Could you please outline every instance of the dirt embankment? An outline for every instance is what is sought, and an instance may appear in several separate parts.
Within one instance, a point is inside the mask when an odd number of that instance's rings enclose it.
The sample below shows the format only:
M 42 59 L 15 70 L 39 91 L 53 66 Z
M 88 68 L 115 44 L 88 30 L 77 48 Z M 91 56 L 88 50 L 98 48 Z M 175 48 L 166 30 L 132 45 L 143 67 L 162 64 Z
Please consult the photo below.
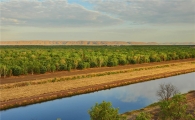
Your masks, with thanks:
M 85 70 L 84 74 L 79 74 L 62 77 L 57 77 L 55 81 L 47 79 L 30 81 L 26 81 L 14 83 L 2 84 L 0 86 L 1 91 L 0 106 L 0 110 L 24 105 L 26 105 L 46 101 L 64 97 L 96 91 L 110 88 L 129 84 L 146 81 L 154 79 L 162 78 L 166 77 L 185 73 L 194 72 L 195 68 L 194 60 L 187 60 L 189 61 L 171 62 L 151 64 L 141 64 L 136 67 L 122 66 L 115 67 L 122 69 L 105 68 L 101 68 L 106 71 L 97 72 L 97 70 L 101 70 L 100 68 L 96 69 L 90 69 L 91 72 L 85 72 L 89 70 Z M 21 86 L 14 86 L 20 83 L 25 84 Z M 84 72 L 82 71 L 75 71 L 71 73 Z M 71 77 L 71 79 L 67 79 L 67 77 Z M 42 83 L 40 84 L 33 84 L 35 83 Z M 26 83 L 30 83 L 27 86 Z M 125 69 L 123 68 L 128 67 Z M 5 80 L 7 79 L 2 79 Z

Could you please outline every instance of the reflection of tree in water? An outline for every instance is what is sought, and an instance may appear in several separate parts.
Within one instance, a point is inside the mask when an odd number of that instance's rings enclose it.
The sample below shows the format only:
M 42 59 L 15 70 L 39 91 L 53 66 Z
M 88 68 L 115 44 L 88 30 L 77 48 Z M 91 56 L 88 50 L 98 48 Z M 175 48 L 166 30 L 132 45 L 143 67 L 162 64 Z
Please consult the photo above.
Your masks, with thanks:
M 113 97 L 123 102 L 134 102 L 141 101 L 138 99 L 141 99 L 145 101 L 145 104 L 150 104 L 154 102 L 158 101 L 158 97 L 156 96 L 156 92 L 159 88 L 159 85 L 163 83 L 164 84 L 171 83 L 180 90 L 181 93 L 184 93 L 195 88 L 195 84 L 194 77 L 195 73 L 191 73 L 187 74 L 176 76 L 165 78 L 164 78 L 157 80 L 145 82 L 141 83 L 133 84 L 127 86 L 115 88 L 112 89 L 107 91 L 107 90 L 103 92 L 102 93 L 101 95 L 108 97 Z M 188 78 L 187 81 L 189 82 L 186 82 L 186 78 Z M 185 81 L 185 85 L 184 83 Z

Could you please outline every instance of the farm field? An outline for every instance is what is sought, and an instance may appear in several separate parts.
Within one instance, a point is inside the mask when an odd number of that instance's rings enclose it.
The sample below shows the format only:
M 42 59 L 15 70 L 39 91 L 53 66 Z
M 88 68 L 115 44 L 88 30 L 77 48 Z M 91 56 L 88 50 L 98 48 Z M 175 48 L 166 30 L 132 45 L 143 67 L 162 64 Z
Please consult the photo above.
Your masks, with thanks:
M 129 69 L 124 69 L 112 71 L 100 72 L 88 74 L 82 74 L 74 76 L 70 76 L 58 77 L 51 79 L 46 79 L 30 81 L 26 81 L 15 83 L 3 84 L 2 83 L 0 87 L 1 91 L 1 100 L 0 100 L 2 109 L 6 105 L 10 104 L 14 105 L 15 103 L 20 104 L 34 103 L 51 99 L 57 99 L 55 98 L 70 96 L 78 94 L 90 92 L 119 86 L 134 83 L 141 82 L 153 79 L 161 78 L 179 74 L 195 71 L 195 67 L 194 60 L 192 60 L 187 62 L 169 63 L 158 65 L 131 68 Z
M 175 1 L 163 0 L 75 0 L 0 0 L 1 19 L 0 38 L 0 120 L 97 120 L 110 120 L 121 119 L 119 120 L 161 119 L 180 120 L 178 119 L 195 120 L 195 32 L 194 9 L 195 0 L 179 0 Z M 143 110 L 149 111 L 151 115 L 143 113 L 136 114 Z M 121 115 L 124 113 L 128 115 L 127 119 Z M 186 114 L 191 112 L 192 116 Z
M 180 60 L 184 59 L 195 58 L 195 49 L 191 46 L 1 46 L 0 51 L 1 51 L 0 58 L 1 63 L 0 64 L 0 74 L 1 78 L 6 78 L 6 77 L 26 75 L 31 74 L 31 75 L 38 74 L 53 73 L 59 71 L 84 70 L 83 69 L 91 68 L 110 67 L 121 65 L 148 63 L 167 61 L 174 60 Z
M 0 101 L 1 105 L 1 109 L 35 103 L 79 94 L 101 90 L 124 85 L 156 79 L 195 71 L 195 49 L 190 46 L 2 46 L 1 49 L 0 61 L 1 59 L 0 72 L 1 77 L 0 82 L 1 96 Z
M 163 65 L 167 64 L 176 63 L 186 62 L 195 61 L 195 58 L 191 58 L 189 59 L 175 60 L 167 61 L 157 62 L 147 63 L 137 64 L 121 65 L 112 67 L 108 67 L 90 68 L 82 70 L 63 71 L 59 71 L 52 73 L 54 72 L 50 72 L 43 74 L 37 74 L 33 75 L 29 74 L 30 75 L 13 76 L 0 79 L 0 83 L 3 84 L 10 83 L 14 83 L 24 81 L 32 81 L 41 79 L 45 79 L 57 77 L 72 76 L 85 74 L 96 73 L 110 71 L 122 70 L 127 69 L 139 67 L 144 67 L 158 65 Z

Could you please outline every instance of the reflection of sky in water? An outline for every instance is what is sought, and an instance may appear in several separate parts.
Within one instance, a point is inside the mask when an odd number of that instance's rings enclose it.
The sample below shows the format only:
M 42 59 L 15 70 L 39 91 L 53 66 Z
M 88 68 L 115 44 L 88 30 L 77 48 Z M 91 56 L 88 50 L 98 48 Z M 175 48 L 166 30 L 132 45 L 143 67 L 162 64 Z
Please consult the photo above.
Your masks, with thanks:
M 112 102 L 113 106 L 120 109 L 120 113 L 121 113 L 132 110 L 139 109 L 148 105 L 156 101 L 157 101 L 156 94 L 157 89 L 159 88 L 159 84 L 164 83 L 171 83 L 177 87 L 182 93 L 188 92 L 190 90 L 194 90 L 195 88 L 195 73 L 190 73 L 188 74 L 182 75 L 166 78 L 165 78 L 158 80 L 141 83 L 134 84 L 122 87 L 120 87 L 108 90 L 105 90 L 93 93 L 75 96 L 73 97 L 65 98 L 52 101 L 45 102 L 40 104 L 28 105 L 30 106 L 16 108 L 0 112 L 1 116 L 1 120 L 56 120 L 57 118 L 61 118 L 61 120 L 84 120 L 89 119 L 89 116 L 87 112 L 90 108 L 92 106 L 97 102 L 99 103 L 103 101 L 108 101 Z

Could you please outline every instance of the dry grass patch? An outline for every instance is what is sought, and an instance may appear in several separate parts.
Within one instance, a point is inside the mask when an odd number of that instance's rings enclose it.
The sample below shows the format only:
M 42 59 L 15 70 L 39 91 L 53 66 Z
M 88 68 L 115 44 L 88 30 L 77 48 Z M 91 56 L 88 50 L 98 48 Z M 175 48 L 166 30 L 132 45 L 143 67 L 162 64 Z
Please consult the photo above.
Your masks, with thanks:
M 34 96 L 46 93 L 55 92 L 63 90 L 75 89 L 76 88 L 83 87 L 91 85 L 96 85 L 104 83 L 112 82 L 121 80 L 135 78 L 143 76 L 153 75 L 163 73 L 178 71 L 180 70 L 195 69 L 195 64 L 189 64 L 180 64 L 163 68 L 158 68 L 145 70 L 145 69 L 138 71 L 134 71 L 126 73 L 115 74 L 103 76 L 98 76 L 90 78 L 83 78 L 76 80 L 72 80 L 57 82 L 51 83 L 53 82 L 43 84 L 33 85 L 26 86 L 7 89 L 2 89 L 0 95 L 1 96 L 0 101 L 4 101 L 17 98 Z

